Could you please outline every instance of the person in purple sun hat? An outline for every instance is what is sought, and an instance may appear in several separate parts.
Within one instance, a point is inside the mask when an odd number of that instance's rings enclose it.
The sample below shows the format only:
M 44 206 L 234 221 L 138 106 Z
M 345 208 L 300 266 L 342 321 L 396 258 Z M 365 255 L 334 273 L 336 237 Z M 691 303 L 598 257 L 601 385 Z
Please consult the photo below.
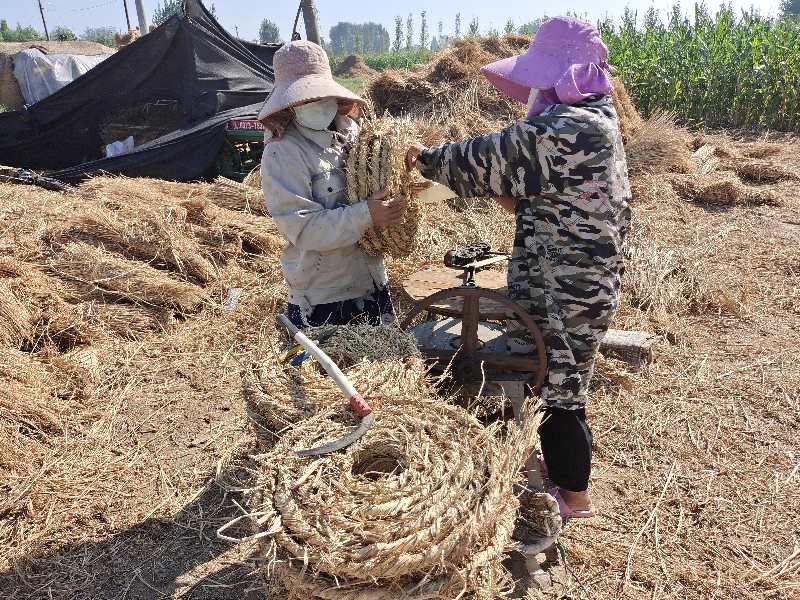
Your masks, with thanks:
M 591 517 L 595 512 L 588 492 L 592 438 L 585 410 L 596 353 L 618 307 L 623 266 L 623 243 L 630 221 L 630 188 L 618 117 L 613 105 L 606 46 L 594 26 L 577 19 L 557 16 L 541 25 L 526 53 L 486 65 L 480 70 L 490 83 L 507 96 L 527 105 L 527 117 L 498 132 L 429 149 L 416 143 L 407 150 L 406 161 L 408 169 L 418 168 L 423 176 L 448 186 L 462 197 L 493 197 L 516 217 L 516 233 L 508 274 L 508 295 L 530 313 L 544 336 L 548 359 L 548 373 L 541 392 L 546 412 L 539 432 L 544 463 L 553 486 L 548 491 L 557 499 L 562 517 Z M 508 322 L 508 350 L 515 353 L 533 352 L 533 341 L 518 322 Z

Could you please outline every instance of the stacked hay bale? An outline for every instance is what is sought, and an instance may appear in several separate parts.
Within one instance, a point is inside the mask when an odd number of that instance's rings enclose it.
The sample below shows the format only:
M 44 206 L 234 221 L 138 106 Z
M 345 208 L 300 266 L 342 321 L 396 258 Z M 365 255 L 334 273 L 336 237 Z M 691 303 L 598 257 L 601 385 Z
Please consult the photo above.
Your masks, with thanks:
M 424 212 L 416 197 L 425 182 L 417 172 L 408 172 L 405 167 L 405 153 L 410 144 L 418 139 L 416 124 L 409 118 L 367 118 L 361 128 L 357 141 L 348 154 L 346 167 L 348 202 L 353 203 L 363 201 L 376 192 L 388 188 L 390 197 L 401 196 L 407 198 L 408 204 L 401 224 L 384 227 L 372 227 L 365 234 L 359 243 L 366 252 L 373 255 L 385 254 L 397 258 L 407 257 L 415 250 L 416 236 Z
M 358 55 L 347 55 L 341 62 L 334 71 L 334 75 L 345 78 L 366 77 L 373 77 L 378 73 L 366 64 L 362 56 Z
M 419 389 L 410 388 L 405 396 L 372 398 L 377 421 L 361 440 L 339 453 L 309 460 L 293 456 L 292 451 L 342 436 L 354 423 L 351 411 L 331 407 L 294 426 L 270 452 L 254 457 L 253 474 L 257 482 L 248 503 L 262 541 L 262 554 L 266 570 L 282 584 L 289 598 L 306 600 L 313 598 L 364 600 L 379 598 L 468 598 L 494 599 L 510 590 L 512 583 L 501 562 L 512 536 L 519 503 L 513 488 L 536 433 L 533 419 L 520 431 L 511 426 L 509 435 L 501 437 L 498 426 L 486 428 L 465 411 L 434 396 L 421 397 Z
M 377 114 L 389 113 L 395 116 L 406 114 L 423 115 L 444 110 L 460 103 L 455 99 L 472 89 L 478 91 L 477 98 L 482 114 L 477 124 L 487 126 L 496 121 L 508 121 L 521 115 L 521 106 L 502 95 L 484 81 L 479 71 L 480 67 L 489 62 L 524 52 L 530 42 L 530 38 L 512 35 L 500 38 L 469 38 L 455 41 L 452 45 L 437 54 L 430 62 L 408 72 L 386 69 L 372 80 L 367 88 L 367 94 L 374 101 Z M 473 135 L 477 133 L 475 124 L 465 122 L 464 127 Z

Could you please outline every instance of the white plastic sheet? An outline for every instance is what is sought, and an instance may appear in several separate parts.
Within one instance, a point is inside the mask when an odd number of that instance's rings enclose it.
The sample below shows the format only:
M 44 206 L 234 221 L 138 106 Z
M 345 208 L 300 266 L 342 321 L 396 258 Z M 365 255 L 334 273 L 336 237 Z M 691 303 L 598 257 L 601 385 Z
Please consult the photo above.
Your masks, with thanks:
M 134 136 L 130 136 L 125 139 L 113 142 L 105 146 L 106 157 L 112 157 L 127 154 L 133 151 L 135 147 Z
M 26 104 L 31 105 L 51 95 L 82 75 L 111 55 L 107 54 L 92 55 L 46 54 L 35 48 L 21 51 L 14 59 L 14 74 Z

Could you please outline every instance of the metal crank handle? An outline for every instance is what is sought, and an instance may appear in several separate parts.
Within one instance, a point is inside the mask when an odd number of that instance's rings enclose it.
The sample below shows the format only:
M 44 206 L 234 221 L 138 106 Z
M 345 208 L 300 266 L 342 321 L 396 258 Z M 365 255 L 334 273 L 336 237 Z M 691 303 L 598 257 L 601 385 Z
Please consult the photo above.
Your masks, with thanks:
M 371 413 L 372 409 L 356 390 L 330 357 L 323 351 L 310 339 L 304 334 L 283 314 L 278 314 L 277 319 L 290 333 L 295 341 L 306 349 L 317 361 L 334 381 L 348 400 L 351 407 L 360 417 Z

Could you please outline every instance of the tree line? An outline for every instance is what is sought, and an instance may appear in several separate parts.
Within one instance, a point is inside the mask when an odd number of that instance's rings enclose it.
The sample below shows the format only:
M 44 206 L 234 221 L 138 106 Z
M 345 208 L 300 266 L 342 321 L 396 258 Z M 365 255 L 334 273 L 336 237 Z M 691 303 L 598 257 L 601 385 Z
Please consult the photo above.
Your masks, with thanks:
M 335 57 L 347 54 L 367 54 L 391 52 L 434 51 L 445 46 L 453 39 L 459 39 L 463 37 L 476 37 L 482 34 L 479 18 L 473 17 L 462 32 L 462 13 L 456 13 L 451 33 L 446 34 L 444 22 L 439 19 L 434 32 L 428 21 L 427 11 L 422 11 L 417 22 L 413 13 L 409 13 L 406 18 L 399 16 L 395 17 L 393 37 L 384 26 L 374 23 L 357 23 L 341 22 L 331 28 L 329 35 L 328 49 Z M 492 28 L 484 32 L 485 35 L 494 36 L 515 34 L 532 35 L 547 17 L 543 17 L 517 26 L 512 19 L 507 21 L 502 31 Z
M 55 41 L 72 41 L 79 40 L 96 42 L 111 47 L 115 45 L 115 34 L 120 33 L 119 29 L 109 26 L 87 27 L 82 34 L 78 35 L 69 28 L 62 26 L 57 26 L 50 31 L 50 40 Z M 42 41 L 46 36 L 35 27 L 17 24 L 15 28 L 11 28 L 6 19 L 0 19 L 0 42 L 23 42 Z M 164 0 L 158 3 L 151 17 L 151 21 L 154 26 L 158 26 L 162 24 L 175 14 L 180 14 L 182 10 L 183 0 Z M 209 11 L 216 17 L 215 5 L 211 3 Z

